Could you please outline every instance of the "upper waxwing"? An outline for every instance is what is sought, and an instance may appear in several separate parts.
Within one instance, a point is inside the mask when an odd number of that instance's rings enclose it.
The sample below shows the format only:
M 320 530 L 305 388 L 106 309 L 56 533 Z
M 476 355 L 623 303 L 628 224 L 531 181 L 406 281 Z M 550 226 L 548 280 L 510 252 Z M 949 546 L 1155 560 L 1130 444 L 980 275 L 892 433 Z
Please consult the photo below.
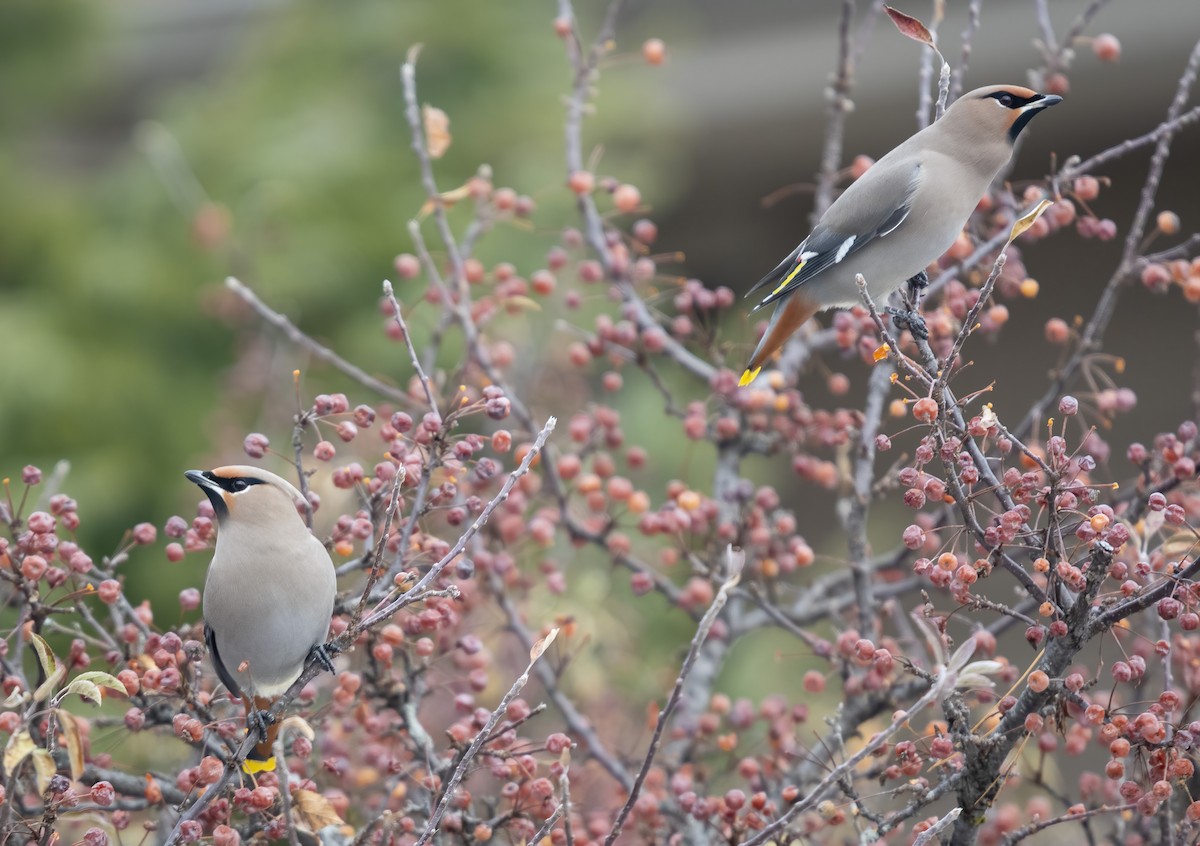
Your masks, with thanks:
M 770 284 L 772 291 L 755 306 L 755 310 L 778 303 L 769 325 L 748 363 L 739 384 L 748 385 L 789 336 L 819 310 L 850 307 L 860 301 L 855 275 L 862 274 L 875 296 L 886 296 L 909 279 L 917 288 L 927 283 L 926 268 L 951 247 L 975 208 L 1010 157 L 1018 135 L 1041 110 L 1059 103 L 1062 98 L 1014 85 L 997 85 L 972 90 L 953 103 L 939 120 L 907 139 L 873 164 L 832 203 L 807 238 L 773 270 L 751 288 L 751 292 Z M 924 333 L 923 321 L 913 315 L 908 324 L 915 333 Z
M 206 642 L 219 679 L 233 696 L 243 698 L 248 722 L 262 722 L 261 714 L 300 676 L 311 653 L 329 667 L 329 659 L 322 647 L 330 625 L 336 593 L 336 575 L 330 556 L 321 542 L 310 532 L 296 507 L 304 498 L 292 484 L 272 473 L 252 466 L 230 465 L 207 471 L 188 470 L 184 476 L 200 487 L 212 505 L 217 519 L 216 547 L 206 580 L 203 601 Z M 247 773 L 275 769 L 273 747 L 279 724 L 271 723 L 242 766 Z

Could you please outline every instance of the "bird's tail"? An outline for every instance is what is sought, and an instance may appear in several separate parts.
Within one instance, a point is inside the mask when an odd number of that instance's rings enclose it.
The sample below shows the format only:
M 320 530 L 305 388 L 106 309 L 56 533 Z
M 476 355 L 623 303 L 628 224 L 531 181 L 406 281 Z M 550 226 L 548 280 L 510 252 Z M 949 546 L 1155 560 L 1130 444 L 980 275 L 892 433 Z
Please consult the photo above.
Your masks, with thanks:
M 784 344 L 795 331 L 818 311 L 817 305 L 797 291 L 778 303 L 762 338 L 753 353 L 739 382 L 739 386 L 748 385 L 757 377 L 762 367 Z
M 252 775 L 260 772 L 276 770 L 276 761 L 274 753 L 274 746 L 280 730 L 280 723 L 272 721 L 266 726 L 265 735 L 251 750 L 242 764 L 243 771 Z M 252 708 L 262 711 L 269 709 L 272 703 L 271 699 L 255 696 L 252 700 L 247 696 L 244 700 L 248 718 Z M 256 731 L 254 727 L 248 725 L 247 732 Z

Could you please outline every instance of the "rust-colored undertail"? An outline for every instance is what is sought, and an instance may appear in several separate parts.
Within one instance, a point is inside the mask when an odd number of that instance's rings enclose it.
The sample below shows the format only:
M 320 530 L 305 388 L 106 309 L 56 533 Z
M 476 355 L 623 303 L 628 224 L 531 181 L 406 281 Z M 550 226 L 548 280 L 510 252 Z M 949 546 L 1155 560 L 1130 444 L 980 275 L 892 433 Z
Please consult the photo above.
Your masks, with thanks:
M 798 291 L 779 304 L 777 319 L 773 319 L 746 367 L 739 382 L 740 386 L 748 385 L 755 379 L 766 361 L 782 348 L 787 339 L 816 313 L 820 308 Z
M 280 727 L 280 722 L 273 722 L 267 726 L 266 737 L 255 745 L 249 753 L 242 765 L 243 771 L 251 775 L 265 771 L 273 771 L 276 767 L 276 762 L 274 754 L 274 745 L 279 733 Z M 243 703 L 246 711 L 248 727 L 247 731 L 254 730 L 249 725 L 249 719 L 252 709 L 259 710 L 269 710 L 274 700 L 264 697 L 254 696 L 252 699 L 248 696 L 243 698 Z

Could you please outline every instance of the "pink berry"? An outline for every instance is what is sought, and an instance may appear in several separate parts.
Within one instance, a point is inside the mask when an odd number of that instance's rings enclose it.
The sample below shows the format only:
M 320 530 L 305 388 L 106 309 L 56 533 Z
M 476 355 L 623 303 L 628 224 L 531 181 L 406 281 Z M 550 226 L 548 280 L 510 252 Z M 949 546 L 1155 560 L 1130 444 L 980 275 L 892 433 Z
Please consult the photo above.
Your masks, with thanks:
M 251 433 L 244 438 L 243 448 L 247 455 L 252 458 L 262 458 L 266 453 L 269 446 L 269 439 L 264 435 L 260 433 Z
M 143 545 L 148 545 L 154 543 L 157 537 L 157 529 L 155 525 L 147 522 L 137 524 L 132 531 L 133 540 L 136 544 Z
M 641 195 L 639 189 L 635 186 L 631 184 L 622 184 L 616 190 L 613 195 L 614 204 L 617 210 L 622 213 L 631 213 L 637 210 L 641 203 Z
M 1109 62 L 1114 62 L 1120 59 L 1121 51 L 1121 45 L 1119 40 L 1116 36 L 1106 33 L 1097 36 L 1093 39 L 1092 46 L 1094 54 L 1102 61 Z

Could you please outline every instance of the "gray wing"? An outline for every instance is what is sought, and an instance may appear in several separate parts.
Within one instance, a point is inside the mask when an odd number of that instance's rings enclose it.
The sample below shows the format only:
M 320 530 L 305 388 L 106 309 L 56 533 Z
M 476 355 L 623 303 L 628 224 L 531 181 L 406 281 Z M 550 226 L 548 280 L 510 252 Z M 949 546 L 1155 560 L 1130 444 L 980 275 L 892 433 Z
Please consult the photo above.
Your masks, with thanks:
M 204 627 L 205 640 L 215 669 L 219 679 L 234 698 L 241 698 L 242 694 L 238 684 L 226 667 L 221 658 L 218 649 L 215 630 L 206 623 Z
M 839 263 L 872 241 L 888 236 L 900 226 L 910 213 L 921 167 L 919 161 L 906 168 L 891 168 L 872 179 L 867 176 L 852 185 L 833 203 L 808 237 L 774 269 L 755 284 L 747 295 L 769 284 L 777 286 L 755 306 L 755 311 L 782 299 L 828 268 Z

